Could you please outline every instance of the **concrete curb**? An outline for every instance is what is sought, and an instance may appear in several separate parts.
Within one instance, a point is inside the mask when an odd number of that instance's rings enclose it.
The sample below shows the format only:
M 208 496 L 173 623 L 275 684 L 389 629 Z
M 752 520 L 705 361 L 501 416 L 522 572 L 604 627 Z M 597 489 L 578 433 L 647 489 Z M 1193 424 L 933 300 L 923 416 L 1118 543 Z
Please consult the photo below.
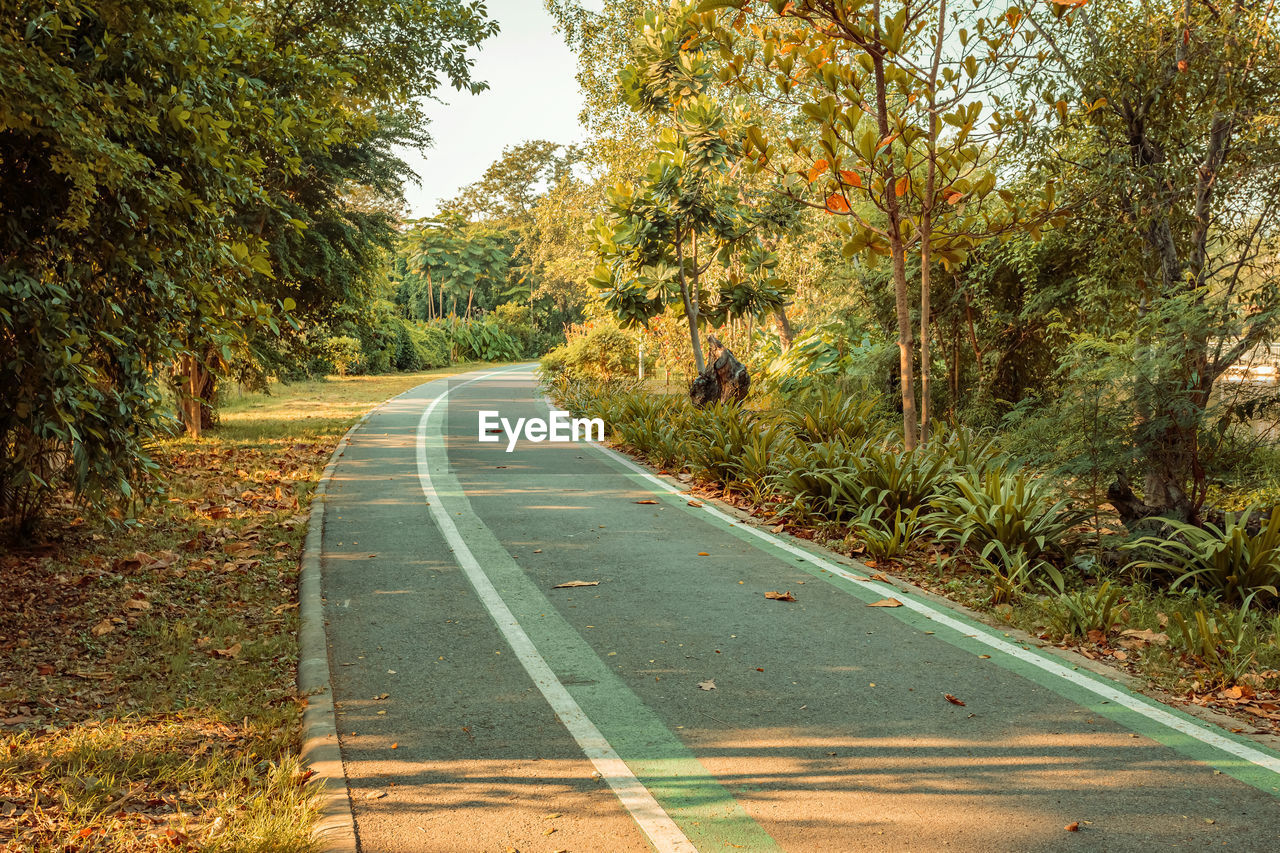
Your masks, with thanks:
M 301 560 L 299 588 L 299 610 L 300 614 L 298 688 L 307 701 L 303 716 L 303 743 L 301 757 L 303 764 L 313 771 L 320 789 L 320 818 L 312 831 L 319 853 L 357 853 L 358 845 L 354 816 L 337 735 L 323 610 L 321 553 L 327 486 L 334 469 L 353 435 L 384 402 L 360 417 L 340 439 L 324 469 L 313 494 Z

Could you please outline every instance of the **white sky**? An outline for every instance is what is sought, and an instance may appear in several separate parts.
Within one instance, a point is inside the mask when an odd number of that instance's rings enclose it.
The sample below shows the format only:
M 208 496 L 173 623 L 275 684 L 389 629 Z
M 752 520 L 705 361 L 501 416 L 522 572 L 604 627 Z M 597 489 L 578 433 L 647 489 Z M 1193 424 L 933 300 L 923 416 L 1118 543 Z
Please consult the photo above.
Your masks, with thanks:
M 472 78 L 487 81 L 491 88 L 476 96 L 446 88 L 437 93 L 445 103 L 428 102 L 424 109 L 431 121 L 428 130 L 435 142 L 425 159 L 413 152 L 403 152 L 409 164 L 420 177 L 422 184 L 405 186 L 410 217 L 434 214 L 438 202 L 453 196 L 459 188 L 479 179 L 486 167 L 499 157 L 504 147 L 530 139 L 545 139 L 566 144 L 583 139 L 577 117 L 581 107 L 581 94 L 576 81 L 576 58 L 553 27 L 553 23 L 541 0 L 487 0 L 488 15 L 500 23 L 500 34 L 484 42 L 475 58 Z M 587 0 L 587 8 L 599 9 L 599 0 Z

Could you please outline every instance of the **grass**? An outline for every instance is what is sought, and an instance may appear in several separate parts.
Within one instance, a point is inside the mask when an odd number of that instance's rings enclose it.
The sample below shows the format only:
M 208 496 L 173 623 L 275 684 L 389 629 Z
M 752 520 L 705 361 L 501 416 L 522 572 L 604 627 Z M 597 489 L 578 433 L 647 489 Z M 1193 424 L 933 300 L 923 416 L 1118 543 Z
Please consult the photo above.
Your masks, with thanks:
M 161 466 L 157 498 L 131 518 L 91 519 L 65 503 L 52 514 L 42 541 L 24 543 L 0 557 L 7 592 L 0 600 L 0 851 L 134 851 L 166 849 L 287 853 L 310 850 L 315 803 L 298 759 L 302 699 L 296 693 L 298 564 L 311 492 L 336 442 L 353 420 L 379 402 L 425 381 L 470 369 L 463 365 L 427 373 L 338 378 L 273 387 L 270 394 L 231 394 L 220 414 L 220 426 L 197 441 L 177 437 L 158 441 L 153 451 Z

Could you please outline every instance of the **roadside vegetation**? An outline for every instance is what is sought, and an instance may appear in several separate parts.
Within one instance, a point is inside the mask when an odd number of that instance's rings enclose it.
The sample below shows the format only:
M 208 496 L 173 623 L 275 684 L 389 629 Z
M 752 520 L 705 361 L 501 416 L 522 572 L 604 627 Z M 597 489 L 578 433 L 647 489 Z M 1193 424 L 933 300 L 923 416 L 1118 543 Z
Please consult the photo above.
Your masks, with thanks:
M 298 759 L 300 718 L 305 699 L 296 692 L 298 561 L 314 484 L 339 438 L 357 416 L 387 398 L 450 371 L 381 377 L 352 377 L 272 387 L 270 395 L 249 392 L 226 401 L 219 428 L 198 441 L 183 437 L 159 441 L 152 449 L 165 472 L 163 497 L 133 515 L 99 523 L 69 500 L 50 510 L 58 536 L 8 550 L 0 559 L 7 590 L 0 608 L 0 849 L 108 851 L 179 849 L 230 851 L 309 851 L 314 802 Z

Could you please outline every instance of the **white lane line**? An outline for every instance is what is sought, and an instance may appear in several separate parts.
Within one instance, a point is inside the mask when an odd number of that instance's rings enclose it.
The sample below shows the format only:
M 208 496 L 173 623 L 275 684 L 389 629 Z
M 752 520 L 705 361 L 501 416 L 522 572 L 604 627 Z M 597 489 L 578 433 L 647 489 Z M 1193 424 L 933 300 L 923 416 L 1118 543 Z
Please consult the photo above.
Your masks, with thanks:
M 417 466 L 421 487 L 434 517 L 465 574 L 493 620 L 552 709 L 659 853 L 696 853 L 696 849 L 652 795 L 641 783 L 556 677 L 481 568 L 435 491 L 428 469 L 426 445 L 428 420 L 435 409 L 453 391 L 470 384 L 525 368 L 510 368 L 485 374 L 449 387 L 431 402 L 420 419 L 417 432 Z
M 974 628 L 912 597 L 902 596 L 903 605 L 933 620 L 998 651 L 1033 665 L 1048 673 L 1065 679 L 1108 701 L 1129 709 L 1159 724 L 1276 774 L 1280 774 L 1280 758 L 1231 739 L 1138 698 L 1005 640 L 981 631 L 974 633 Z M 884 595 L 887 589 L 870 581 L 863 580 L 841 567 L 747 524 L 743 524 L 706 503 L 698 510 L 736 529 L 744 531 L 810 563 L 826 570 L 878 595 Z M 678 495 L 682 490 L 655 476 L 626 457 L 605 446 L 592 442 L 593 446 L 663 490 Z

